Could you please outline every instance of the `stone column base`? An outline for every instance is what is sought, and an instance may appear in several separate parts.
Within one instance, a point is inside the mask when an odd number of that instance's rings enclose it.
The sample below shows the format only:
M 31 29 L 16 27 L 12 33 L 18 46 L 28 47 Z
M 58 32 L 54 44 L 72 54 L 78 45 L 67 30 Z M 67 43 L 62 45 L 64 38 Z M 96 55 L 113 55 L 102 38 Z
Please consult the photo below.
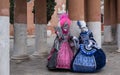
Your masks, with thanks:
M 48 48 L 47 43 L 47 25 L 45 24 L 36 24 L 35 27 L 36 28 L 35 31 L 35 49 L 36 51 L 30 56 L 40 57 L 44 57 L 47 53 L 48 52 L 47 49 Z
M 35 58 L 33 57 L 38 58 L 43 58 L 48 56 L 48 52 L 44 52 L 38 53 L 40 52 L 36 51 L 31 55 L 30 54 L 30 58 Z
M 13 61 L 16 63 L 20 63 L 30 59 L 31 58 L 27 55 L 22 55 L 20 56 L 12 56 L 11 59 Z
M 116 50 L 116 51 L 120 53 L 120 49 Z
M 11 59 L 14 60 L 24 60 L 29 59 L 29 56 L 27 55 L 23 55 L 19 56 L 12 56 Z
M 14 35 L 14 49 L 11 59 L 14 60 L 25 60 L 29 58 L 29 56 L 27 54 L 27 25 L 25 24 L 15 23 L 14 26 L 14 32 L 15 30 Z

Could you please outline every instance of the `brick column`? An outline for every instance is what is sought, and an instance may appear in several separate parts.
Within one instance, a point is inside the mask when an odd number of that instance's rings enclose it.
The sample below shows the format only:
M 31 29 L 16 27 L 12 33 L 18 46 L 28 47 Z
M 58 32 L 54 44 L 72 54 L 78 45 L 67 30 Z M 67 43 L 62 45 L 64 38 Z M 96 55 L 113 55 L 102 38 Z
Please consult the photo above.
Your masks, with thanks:
M 47 52 L 47 16 L 46 12 L 47 14 L 46 0 L 35 0 L 35 36 L 36 34 L 35 41 L 35 49 L 36 51 L 32 54 L 35 56 L 42 56 L 46 53 L 44 52 Z
M 117 0 L 117 40 L 118 50 L 116 51 L 120 52 L 120 0 Z
M 110 22 L 112 27 L 112 36 L 114 41 L 112 42 L 115 43 L 117 42 L 116 37 L 117 39 L 116 34 L 117 28 L 116 30 L 117 22 L 117 18 L 116 14 L 117 14 L 116 8 L 118 7 L 116 7 L 117 3 L 116 5 L 116 0 L 110 0 L 110 20 L 111 18 Z
M 86 7 L 87 11 L 86 16 L 87 14 L 87 23 L 88 27 L 93 33 L 95 39 L 98 44 L 99 47 L 101 47 L 101 13 L 100 4 L 100 0 L 87 0 L 86 2 L 87 6 Z
M 14 13 L 15 11 L 14 16 L 14 51 L 13 52 L 12 59 L 17 60 L 23 60 L 28 59 L 27 50 L 27 1 L 25 0 L 15 0 L 15 4 Z
M 71 28 L 70 30 L 72 35 L 76 36 L 77 38 L 79 36 L 80 30 L 78 26 L 77 25 L 76 21 L 78 20 L 83 21 L 85 18 L 84 14 L 85 16 L 84 11 L 84 0 L 68 0 L 68 12 L 69 16 L 72 21 Z
M 9 63 L 10 65 L 9 58 L 9 50 L 10 48 L 9 45 L 10 47 L 9 43 L 10 39 L 9 41 L 10 38 L 9 33 L 9 24 L 10 26 L 9 21 L 9 0 L 0 0 L 0 75 L 10 75 L 10 74 L 9 68 L 10 69 L 9 65 L 10 67 Z
M 110 12 L 110 0 L 104 0 L 104 42 L 107 43 L 112 42 L 113 39 L 112 34 L 112 27 L 110 21 L 111 21 Z

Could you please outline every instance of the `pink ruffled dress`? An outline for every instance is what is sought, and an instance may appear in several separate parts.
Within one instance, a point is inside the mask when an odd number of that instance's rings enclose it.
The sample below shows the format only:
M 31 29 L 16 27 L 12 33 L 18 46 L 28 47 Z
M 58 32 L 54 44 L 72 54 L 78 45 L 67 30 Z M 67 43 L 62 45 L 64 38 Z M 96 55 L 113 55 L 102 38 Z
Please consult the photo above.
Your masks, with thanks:
M 64 39 L 66 40 L 63 40 L 60 46 L 60 50 L 58 51 L 57 60 L 57 64 L 56 68 L 66 69 L 70 69 L 71 62 L 73 58 L 73 52 L 68 42 L 67 38 Z

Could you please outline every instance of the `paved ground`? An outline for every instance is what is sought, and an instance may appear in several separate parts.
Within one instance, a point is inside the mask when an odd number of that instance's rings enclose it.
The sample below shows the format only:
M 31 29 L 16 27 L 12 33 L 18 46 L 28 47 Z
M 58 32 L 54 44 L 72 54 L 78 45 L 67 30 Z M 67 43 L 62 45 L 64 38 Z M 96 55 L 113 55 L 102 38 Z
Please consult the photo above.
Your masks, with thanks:
M 103 48 L 107 56 L 107 63 L 106 67 L 103 68 L 100 72 L 94 73 L 74 73 L 66 71 L 67 72 L 63 71 L 58 71 L 52 72 L 54 71 L 48 71 L 46 67 L 47 59 L 46 61 L 46 56 L 43 57 L 45 58 L 32 58 L 29 60 L 27 60 L 19 64 L 17 64 L 13 61 L 11 61 L 11 71 L 10 69 L 11 75 L 120 75 L 120 53 L 118 53 L 114 50 L 116 50 L 116 45 L 103 45 Z M 28 41 L 28 53 L 29 55 L 33 53 L 34 49 L 34 38 L 29 38 Z M 53 39 L 55 38 L 48 38 L 48 49 L 50 49 L 52 45 Z M 13 48 L 13 41 L 11 38 L 11 54 L 12 56 Z

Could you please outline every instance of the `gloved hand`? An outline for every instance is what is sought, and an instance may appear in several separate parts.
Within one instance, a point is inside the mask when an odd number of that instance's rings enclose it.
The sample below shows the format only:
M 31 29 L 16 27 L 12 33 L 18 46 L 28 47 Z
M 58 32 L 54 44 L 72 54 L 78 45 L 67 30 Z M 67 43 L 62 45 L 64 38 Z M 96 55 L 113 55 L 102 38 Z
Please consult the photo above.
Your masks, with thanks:
M 74 36 L 72 39 L 73 39 L 75 46 L 76 49 L 79 49 L 79 39 L 78 38 Z

